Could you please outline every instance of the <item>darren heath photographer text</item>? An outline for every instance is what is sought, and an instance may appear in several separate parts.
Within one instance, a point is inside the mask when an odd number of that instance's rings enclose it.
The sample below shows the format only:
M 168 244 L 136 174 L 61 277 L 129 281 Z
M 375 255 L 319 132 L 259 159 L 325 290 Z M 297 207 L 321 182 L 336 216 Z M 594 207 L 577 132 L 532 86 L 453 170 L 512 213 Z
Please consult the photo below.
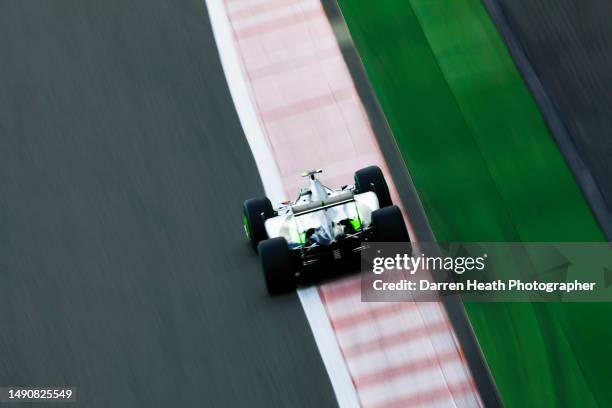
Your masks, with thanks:
M 543 291 L 549 293 L 556 292 L 593 291 L 596 284 L 595 282 L 581 282 L 577 280 L 570 282 L 547 282 L 533 281 L 525 282 L 519 279 L 497 280 L 486 282 L 468 279 L 464 282 L 434 282 L 427 279 L 413 280 L 403 279 L 392 282 L 386 282 L 381 279 L 377 279 L 372 282 L 373 289 L 377 291 L 450 291 L 456 292 L 487 291 Z M 386 271 L 405 271 L 413 275 L 419 270 L 436 270 L 451 271 L 459 275 L 472 270 L 482 271 L 485 267 L 487 255 L 479 257 L 446 257 L 436 256 L 430 257 L 423 254 L 416 257 L 398 254 L 393 257 L 375 257 L 373 261 L 372 272 L 378 276 Z

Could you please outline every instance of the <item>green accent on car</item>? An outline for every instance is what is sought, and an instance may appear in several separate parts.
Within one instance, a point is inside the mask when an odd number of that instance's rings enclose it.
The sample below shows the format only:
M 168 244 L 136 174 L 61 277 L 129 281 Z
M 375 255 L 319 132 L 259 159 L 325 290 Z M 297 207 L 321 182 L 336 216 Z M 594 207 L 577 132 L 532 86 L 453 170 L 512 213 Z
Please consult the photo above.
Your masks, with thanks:
M 300 244 L 304 244 L 305 242 L 305 234 L 304 232 L 300 232 L 298 225 L 297 220 L 295 216 L 291 216 L 293 223 L 289 224 L 289 233 L 291 237 L 291 241 Z
M 350 222 L 353 227 L 355 231 L 359 231 L 362 227 L 362 223 L 361 223 L 360 219 L 356 218 L 352 219 L 350 219 Z
M 361 0 L 338 0 L 351 33 L 437 238 L 440 242 L 501 241 L 606 241 L 543 120 L 537 106 L 517 70 L 504 44 L 480 0 L 433 1 L 429 0 L 391 0 L 376 2 Z M 610 379 L 612 332 L 612 303 L 484 304 L 472 303 L 465 306 L 506 405 L 510 407 L 612 406 Z
M 248 220 L 246 215 L 243 215 L 243 226 L 247 239 L 250 239 L 250 229 L 248 224 Z

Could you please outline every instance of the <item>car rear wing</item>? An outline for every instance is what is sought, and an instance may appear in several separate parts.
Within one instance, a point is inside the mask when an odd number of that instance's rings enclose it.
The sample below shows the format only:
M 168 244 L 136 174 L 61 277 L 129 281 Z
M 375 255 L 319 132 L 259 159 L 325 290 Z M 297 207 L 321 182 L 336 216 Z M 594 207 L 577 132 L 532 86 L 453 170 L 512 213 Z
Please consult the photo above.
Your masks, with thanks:
M 317 202 L 311 202 L 303 204 L 296 205 L 291 207 L 293 215 L 301 215 L 323 210 L 355 201 L 353 191 L 346 191 L 339 194 L 328 199 Z

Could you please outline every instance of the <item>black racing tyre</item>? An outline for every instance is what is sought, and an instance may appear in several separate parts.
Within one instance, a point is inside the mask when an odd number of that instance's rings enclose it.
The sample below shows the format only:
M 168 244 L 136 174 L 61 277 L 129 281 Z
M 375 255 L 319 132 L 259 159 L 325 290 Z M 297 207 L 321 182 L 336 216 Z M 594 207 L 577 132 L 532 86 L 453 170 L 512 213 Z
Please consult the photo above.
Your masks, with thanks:
M 402 215 L 400 210 L 397 206 L 394 205 L 383 208 L 381 208 L 372 212 L 372 224 L 374 229 L 375 241 L 380 242 L 410 242 L 409 235 Z
M 383 174 L 381 170 L 378 166 L 368 166 L 370 167 L 363 168 L 354 173 L 355 185 L 358 193 L 361 193 L 371 191 L 376 193 L 379 203 L 380 208 L 386 207 L 392 205 L 392 203 L 389 190 Z
M 259 243 L 261 241 L 268 238 L 264 224 L 265 220 L 274 216 L 274 211 L 269 199 L 265 197 L 259 197 L 246 200 L 243 205 L 243 223 L 246 235 L 250 242 L 253 249 L 256 250 Z
M 267 288 L 270 295 L 278 295 L 286 293 L 296 289 L 296 282 L 293 265 L 291 258 L 287 241 L 282 237 L 275 237 L 277 238 L 268 239 L 261 241 L 258 246 L 258 250 Z

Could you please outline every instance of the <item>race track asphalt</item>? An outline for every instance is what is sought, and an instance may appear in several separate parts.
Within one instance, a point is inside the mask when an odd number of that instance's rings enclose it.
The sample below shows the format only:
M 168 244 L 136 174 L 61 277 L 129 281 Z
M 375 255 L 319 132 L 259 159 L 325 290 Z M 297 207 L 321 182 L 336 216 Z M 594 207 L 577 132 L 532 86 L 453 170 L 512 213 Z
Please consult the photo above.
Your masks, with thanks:
M 264 192 L 227 90 L 203 2 L 186 0 L 166 1 L 156 0 L 85 2 L 78 0 L 48 1 L 4 1 L 0 6 L 0 329 L 0 386 L 76 386 L 79 406 L 121 407 L 186 406 L 335 406 L 335 398 L 297 296 L 268 298 L 257 262 L 243 238 L 240 207 L 244 199 Z

